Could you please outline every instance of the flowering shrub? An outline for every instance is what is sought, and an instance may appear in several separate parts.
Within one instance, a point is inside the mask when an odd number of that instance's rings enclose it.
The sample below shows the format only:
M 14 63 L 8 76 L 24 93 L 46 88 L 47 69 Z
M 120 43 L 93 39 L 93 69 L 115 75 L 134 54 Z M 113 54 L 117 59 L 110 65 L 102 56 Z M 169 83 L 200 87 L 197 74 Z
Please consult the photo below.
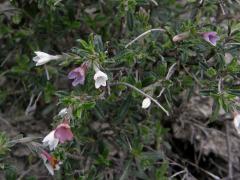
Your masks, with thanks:
M 209 122 L 217 121 L 221 112 L 232 114 L 233 124 L 239 133 L 238 95 L 240 95 L 239 82 L 239 24 L 234 15 L 239 16 L 236 6 L 240 5 L 238 1 L 176 0 L 134 0 L 66 1 L 56 0 L 22 1 L 12 0 L 2 12 L 0 20 L 1 25 L 0 36 L 1 43 L 0 80 L 0 118 L 6 128 L 1 128 L 0 141 L 1 167 L 7 180 L 28 177 L 36 178 L 41 175 L 31 172 L 31 165 L 36 164 L 40 167 L 44 164 L 49 173 L 43 170 L 47 177 L 51 175 L 61 179 L 162 179 L 202 177 L 193 168 L 200 170 L 207 177 L 223 178 L 229 174 L 225 172 L 207 172 L 191 164 L 184 166 L 183 156 L 174 142 L 173 129 L 170 120 L 181 115 L 176 113 L 178 108 L 196 95 L 210 97 L 215 100 L 210 108 L 212 116 L 208 118 Z M 28 168 L 19 172 L 13 168 L 14 164 L 7 162 L 7 158 L 20 144 L 27 146 L 30 151 L 27 164 Z M 39 123 L 36 128 L 24 124 L 30 121 L 44 124 L 41 128 Z M 15 120 L 10 123 L 6 118 Z

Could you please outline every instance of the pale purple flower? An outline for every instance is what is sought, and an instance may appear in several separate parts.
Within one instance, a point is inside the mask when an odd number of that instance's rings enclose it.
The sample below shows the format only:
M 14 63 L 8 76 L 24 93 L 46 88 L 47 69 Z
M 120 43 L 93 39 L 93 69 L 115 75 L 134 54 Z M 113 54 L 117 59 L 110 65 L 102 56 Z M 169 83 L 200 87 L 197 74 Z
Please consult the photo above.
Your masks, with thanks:
M 210 43 L 211 45 L 216 46 L 217 41 L 220 39 L 218 35 L 217 36 L 217 32 L 205 32 L 200 34 L 202 35 L 204 40 Z
M 72 85 L 75 86 L 77 86 L 79 84 L 83 85 L 85 81 L 86 71 L 87 71 L 87 67 L 86 63 L 84 63 L 79 67 L 74 69 L 68 74 L 68 78 L 70 79 L 73 79 Z

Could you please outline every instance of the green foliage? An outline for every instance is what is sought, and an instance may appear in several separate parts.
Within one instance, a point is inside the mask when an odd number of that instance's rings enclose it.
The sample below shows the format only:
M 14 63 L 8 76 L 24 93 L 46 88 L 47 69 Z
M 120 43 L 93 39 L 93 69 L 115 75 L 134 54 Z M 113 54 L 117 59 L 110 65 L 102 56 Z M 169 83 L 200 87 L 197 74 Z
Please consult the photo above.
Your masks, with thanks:
M 2 156 L 6 154 L 9 150 L 8 142 L 8 138 L 7 138 L 6 134 L 1 132 L 0 135 L 0 156 Z
M 164 140 L 168 133 L 169 124 L 164 111 L 152 101 L 149 109 L 143 110 L 140 106 L 146 94 L 151 96 L 172 114 L 180 104 L 179 98 L 186 92 L 188 100 L 191 96 L 191 92 L 200 89 L 201 95 L 213 97 L 214 103 L 212 119 L 216 119 L 222 107 L 227 113 L 240 108 L 236 101 L 240 94 L 239 79 L 239 58 L 240 25 L 235 19 L 229 20 L 226 28 L 226 22 L 216 15 L 221 13 L 218 0 L 206 1 L 200 6 L 198 1 L 192 0 L 185 1 L 167 0 L 106 0 L 100 1 L 88 0 L 84 1 L 62 0 L 38 0 L 26 1 L 11 0 L 11 5 L 15 8 L 11 14 L 4 12 L 0 14 L 0 38 L 1 44 L 0 67 L 0 106 L 3 113 L 16 104 L 23 113 L 28 105 L 31 94 L 43 93 L 37 105 L 35 116 L 42 120 L 45 111 L 49 122 L 54 115 L 54 125 L 59 124 L 60 118 L 55 115 L 59 106 L 72 108 L 72 114 L 70 126 L 74 134 L 74 141 L 66 144 L 62 144 L 57 148 L 55 153 L 63 162 L 61 179 L 72 179 L 76 177 L 80 179 L 108 179 L 108 172 L 116 179 L 167 179 L 171 172 L 167 170 L 171 167 L 165 153 L 164 149 L 171 151 L 171 145 Z M 72 87 L 67 75 L 73 69 L 79 66 L 85 62 L 89 63 L 84 85 Z M 62 54 L 63 58 L 50 62 L 43 66 L 36 66 L 32 60 L 34 51 L 42 51 L 52 54 Z M 108 83 L 106 88 L 96 89 L 94 85 L 94 68 L 95 64 L 108 75 Z M 203 38 L 202 33 L 216 31 L 220 39 L 215 47 Z M 8 140 L 5 134 L 0 134 L 0 154 L 4 155 L 8 150 Z M 225 3 L 230 15 L 236 12 L 237 2 Z M 164 28 L 160 31 L 152 31 L 141 37 L 125 48 L 127 44 L 144 32 L 154 28 Z M 173 36 L 188 32 L 188 36 L 180 41 L 174 42 Z M 5 170 L 7 178 L 17 178 L 10 168 Z M 228 63 L 225 57 L 226 53 L 231 54 L 233 58 Z M 122 82 L 132 85 L 135 89 L 125 85 L 118 82 Z M 67 157 L 68 153 L 82 158 Z M 47 71 L 50 78 L 47 81 Z

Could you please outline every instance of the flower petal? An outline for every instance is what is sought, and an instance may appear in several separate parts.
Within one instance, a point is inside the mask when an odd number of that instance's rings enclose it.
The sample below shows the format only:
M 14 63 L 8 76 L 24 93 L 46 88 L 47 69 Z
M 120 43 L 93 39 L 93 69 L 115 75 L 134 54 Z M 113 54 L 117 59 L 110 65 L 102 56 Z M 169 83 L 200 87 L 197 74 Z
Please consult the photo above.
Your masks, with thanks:
M 95 81 L 95 88 L 98 89 L 100 88 L 101 84 L 101 82 L 97 81 Z
M 143 109 L 147 109 L 151 104 L 151 102 L 150 98 L 146 97 L 142 102 L 142 107 Z
M 33 56 L 33 61 L 36 62 L 37 62 L 41 59 L 40 58 L 39 56 L 35 56 L 34 58 Z
M 102 72 L 102 70 L 101 72 L 100 70 L 96 72 L 94 76 L 95 84 L 95 88 L 97 89 L 101 87 L 99 86 L 106 86 L 106 82 L 108 79 L 108 78 L 107 74 Z
M 39 57 L 42 58 L 42 57 L 46 57 L 50 56 L 50 55 L 44 52 L 38 51 L 33 52 Z
M 101 85 L 102 86 L 106 86 L 106 79 L 103 77 L 99 77 L 97 80 L 97 82 L 98 80 Z
M 73 134 L 71 130 L 69 125 L 67 123 L 63 123 L 59 125 L 55 130 L 54 137 L 58 139 L 59 139 L 60 143 L 64 143 L 66 141 L 71 141 L 73 138 Z
M 70 79 L 74 79 L 74 81 L 72 83 L 73 86 L 75 86 L 79 84 L 84 84 L 85 78 L 85 74 L 87 69 L 86 65 L 82 65 L 79 67 L 74 69 L 68 74 L 68 78 Z
M 216 32 L 205 32 L 200 34 L 204 35 L 203 36 L 203 39 L 208 42 L 214 46 L 216 46 L 217 41 L 220 39 Z
M 103 79 L 108 80 L 108 78 L 107 74 L 99 70 L 99 71 L 96 72 L 94 76 L 94 80 L 96 80 L 100 77 L 105 78 Z
M 38 55 L 34 57 L 33 60 L 35 63 L 36 61 L 36 66 L 39 66 L 44 64 L 52 60 L 54 60 L 58 59 L 62 57 L 61 55 L 50 55 L 46 53 L 40 51 L 36 51 L 35 54 Z
M 77 77 L 77 79 L 76 77 L 72 83 L 73 86 L 77 86 L 79 84 L 83 85 L 85 80 L 85 77 Z
M 73 70 L 74 71 L 69 72 L 68 77 L 68 79 L 74 79 L 78 76 L 78 72 L 77 72 Z
M 53 150 L 57 147 L 59 140 L 58 139 L 54 137 L 55 130 L 51 131 L 43 140 L 44 141 L 42 141 L 45 146 L 49 146 L 50 151 L 51 150 Z
M 45 64 L 51 60 L 52 59 L 46 58 L 42 58 L 38 60 L 36 64 L 36 66 L 39 66 Z
M 63 108 L 63 110 L 62 108 L 58 114 L 58 116 L 64 117 L 64 116 L 68 114 L 68 109 L 67 108 Z
M 62 163 L 58 161 L 55 157 L 51 155 L 47 152 L 43 150 L 40 155 L 40 156 L 43 160 L 44 161 L 44 165 L 45 165 L 51 175 L 54 175 L 54 170 L 59 170 L 60 168 L 60 166 L 58 166 Z
M 49 172 L 53 177 L 54 174 L 54 170 L 52 166 L 48 163 L 44 163 L 45 166 Z
M 233 121 L 234 125 L 234 126 L 236 129 L 239 135 L 240 133 L 240 114 L 236 114 Z

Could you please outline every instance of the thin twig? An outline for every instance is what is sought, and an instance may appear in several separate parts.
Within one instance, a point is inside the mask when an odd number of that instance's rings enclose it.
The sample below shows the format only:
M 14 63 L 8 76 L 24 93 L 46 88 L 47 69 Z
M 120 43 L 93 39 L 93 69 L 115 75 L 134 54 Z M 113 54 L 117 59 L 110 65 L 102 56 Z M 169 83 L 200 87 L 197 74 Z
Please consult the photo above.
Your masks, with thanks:
M 158 3 L 154 0 L 150 0 L 151 2 L 157 6 L 158 6 Z
M 109 84 L 112 85 L 124 85 L 133 89 L 138 92 L 144 96 L 149 98 L 151 100 L 159 107 L 168 115 L 166 116 L 169 116 L 169 112 L 155 99 L 151 96 L 147 94 L 141 90 L 134 86 L 128 83 L 124 82 L 116 82 L 114 83 Z
M 185 66 L 182 66 L 187 74 L 192 77 L 199 86 L 202 87 L 202 85 L 199 81 L 195 76 L 196 75 L 191 74 L 186 68 Z
M 220 76 L 218 83 L 218 93 L 221 94 L 222 92 L 222 78 Z
M 40 165 L 41 161 L 40 159 L 38 162 L 33 165 L 28 169 L 21 174 L 18 178 L 17 180 L 21 180 L 30 172 L 36 167 L 39 165 Z
M 69 153 L 66 153 L 66 155 L 68 158 L 80 161 L 84 160 L 84 159 L 81 155 L 77 155 Z
M 240 174 L 236 174 L 238 175 L 235 175 L 231 178 L 235 179 L 239 179 L 240 178 Z M 221 179 L 222 180 L 233 180 L 228 177 L 226 177 Z
M 25 111 L 25 115 L 28 116 L 30 113 L 35 112 L 35 111 L 37 107 L 37 101 L 38 103 L 40 96 L 41 98 L 42 92 L 40 92 L 34 102 L 33 102 L 35 95 L 32 95 L 30 99 L 30 101 L 28 105 L 28 106 Z
M 44 65 L 45 72 L 48 82 L 50 79 L 50 78 L 48 70 L 46 65 Z
M 165 30 L 161 28 L 157 28 L 155 29 L 151 29 L 141 34 L 133 40 L 126 45 L 125 48 L 127 48 L 131 45 L 136 41 L 138 40 L 149 33 L 156 31 L 165 32 Z
M 233 178 L 233 174 L 232 161 L 231 145 L 231 140 L 229 130 L 229 124 L 227 120 L 226 123 L 226 142 L 227 146 L 228 158 L 228 176 L 230 180 L 234 179 Z
M 175 71 L 174 67 L 175 69 L 176 63 L 172 64 L 172 65 L 169 69 L 165 79 L 168 80 L 169 80 L 172 75 L 173 75 Z M 167 88 L 164 87 L 160 92 L 158 96 L 157 97 L 159 98 L 165 90 Z
M 219 0 L 219 4 L 222 12 L 224 16 L 225 15 L 226 15 L 225 11 L 223 5 L 224 7 L 224 4 L 222 0 Z
M 157 88 L 155 87 L 161 86 L 163 81 L 165 80 L 163 79 L 161 79 L 159 80 L 154 83 L 147 86 L 143 88 L 143 91 L 148 92 L 148 91 L 152 91 L 152 89 Z
M 190 161 L 189 161 L 186 159 L 182 159 L 182 161 L 187 163 L 195 167 L 200 170 L 206 174 L 210 176 L 214 179 L 217 180 L 221 180 L 219 179 L 221 178 L 216 175 L 200 167 L 194 163 Z
M 9 120 L 7 120 L 1 116 L 0 117 L 0 122 L 1 120 L 4 124 L 5 122 L 5 125 L 9 126 L 7 127 L 12 127 L 12 125 L 7 121 Z
M 178 172 L 174 174 L 169 178 L 172 179 L 177 176 L 179 175 L 187 172 L 185 168 L 184 170 Z
M 16 139 L 9 141 L 10 146 L 11 145 L 14 145 L 18 143 L 22 143 L 23 144 L 31 142 L 38 139 L 41 139 L 43 137 L 23 137 L 25 138 Z

